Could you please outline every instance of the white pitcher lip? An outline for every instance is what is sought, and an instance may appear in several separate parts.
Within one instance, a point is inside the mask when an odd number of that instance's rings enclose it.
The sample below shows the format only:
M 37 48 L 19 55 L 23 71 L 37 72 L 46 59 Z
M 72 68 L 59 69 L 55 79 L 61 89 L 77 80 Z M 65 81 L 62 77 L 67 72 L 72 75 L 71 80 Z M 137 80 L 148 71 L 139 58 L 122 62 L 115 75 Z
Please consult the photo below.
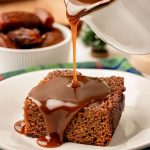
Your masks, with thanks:
M 136 55 L 141 55 L 150 54 L 150 28 L 148 20 L 149 20 L 150 14 L 149 8 L 150 2 L 149 0 L 145 0 L 143 5 L 143 0 L 138 0 L 136 5 L 130 5 L 131 2 L 133 4 L 133 1 L 127 0 L 116 0 L 113 4 L 108 6 L 110 7 L 105 7 L 89 14 L 85 16 L 81 17 L 81 20 L 90 26 L 95 33 L 105 42 L 107 43 L 116 49 L 123 52 Z M 140 12 L 143 11 L 142 13 Z

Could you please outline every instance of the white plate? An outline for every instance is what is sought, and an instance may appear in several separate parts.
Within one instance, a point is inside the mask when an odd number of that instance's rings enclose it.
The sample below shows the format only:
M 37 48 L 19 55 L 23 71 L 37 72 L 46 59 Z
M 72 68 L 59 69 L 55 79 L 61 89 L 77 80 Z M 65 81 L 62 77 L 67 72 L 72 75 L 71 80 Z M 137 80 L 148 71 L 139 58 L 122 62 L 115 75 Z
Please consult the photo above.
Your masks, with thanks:
M 124 150 L 131 149 L 140 149 L 145 147 L 150 146 L 150 80 L 146 79 L 145 78 L 128 73 L 115 71 L 103 70 L 89 70 L 80 70 L 83 74 L 91 76 L 110 76 L 114 75 L 119 76 L 123 76 L 125 79 L 125 85 L 127 89 L 125 93 L 126 97 L 126 105 L 121 120 L 110 145 L 106 147 L 95 146 L 81 145 L 83 144 L 66 143 L 59 147 L 53 149 L 56 150 L 99 150 L 114 150 L 126 149 Z M 30 73 L 14 77 L 4 81 L 0 82 L 0 147 L 5 149 L 14 150 L 40 150 L 44 149 L 36 144 L 36 140 L 19 134 L 15 132 L 13 126 L 15 122 L 23 118 L 23 102 L 28 93 L 32 87 L 36 85 L 49 71 L 42 71 L 38 72 Z

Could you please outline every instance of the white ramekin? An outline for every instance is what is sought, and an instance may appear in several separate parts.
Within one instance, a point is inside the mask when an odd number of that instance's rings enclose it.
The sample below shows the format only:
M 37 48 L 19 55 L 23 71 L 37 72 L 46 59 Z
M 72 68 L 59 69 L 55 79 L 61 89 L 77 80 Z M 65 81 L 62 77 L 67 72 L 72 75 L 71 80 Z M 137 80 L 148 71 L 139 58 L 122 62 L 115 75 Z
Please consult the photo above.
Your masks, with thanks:
M 52 46 L 42 48 L 30 49 L 12 49 L 0 47 L 0 73 L 8 72 L 31 67 L 40 65 L 44 65 L 56 63 L 64 63 L 68 62 L 70 49 L 71 41 L 71 35 L 70 30 L 66 27 L 62 25 L 55 23 L 54 26 L 55 27 L 59 29 L 64 34 L 65 40 L 60 43 L 57 44 Z

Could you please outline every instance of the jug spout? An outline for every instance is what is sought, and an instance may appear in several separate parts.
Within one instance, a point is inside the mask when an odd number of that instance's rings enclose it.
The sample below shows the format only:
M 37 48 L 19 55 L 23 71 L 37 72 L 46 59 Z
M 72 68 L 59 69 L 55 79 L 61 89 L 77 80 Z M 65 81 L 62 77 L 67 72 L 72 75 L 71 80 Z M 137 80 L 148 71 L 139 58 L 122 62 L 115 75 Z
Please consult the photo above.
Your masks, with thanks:
M 83 12 L 82 15 L 83 16 L 87 14 L 89 12 L 90 12 L 98 6 L 100 6 L 108 3 L 114 0 L 64 0 L 65 4 L 66 4 L 67 14 L 71 16 L 76 16 L 78 13 Z
M 150 1 L 148 0 L 115 0 L 114 2 L 91 13 L 82 17 L 81 20 L 88 24 L 99 37 L 117 49 L 128 53 L 135 54 L 146 54 L 150 53 L 150 11 L 149 7 L 150 5 Z

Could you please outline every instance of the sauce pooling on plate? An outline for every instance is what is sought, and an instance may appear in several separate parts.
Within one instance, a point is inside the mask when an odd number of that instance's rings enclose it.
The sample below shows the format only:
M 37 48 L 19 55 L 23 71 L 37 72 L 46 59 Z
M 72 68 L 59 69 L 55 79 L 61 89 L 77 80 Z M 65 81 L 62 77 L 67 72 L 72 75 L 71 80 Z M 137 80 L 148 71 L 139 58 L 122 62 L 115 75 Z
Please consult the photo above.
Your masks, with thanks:
M 97 5 L 103 4 L 110 1 L 108 0 L 98 0 L 71 0 L 66 4 L 67 10 L 67 16 L 70 23 L 71 28 L 72 32 L 73 52 L 73 76 L 65 76 L 57 77 L 51 80 L 47 81 L 47 82 L 32 89 L 28 96 L 28 99 L 31 99 L 39 108 L 44 120 L 46 128 L 46 135 L 38 138 L 37 142 L 40 146 L 47 147 L 55 147 L 60 146 L 63 142 L 64 132 L 72 118 L 76 115 L 76 113 L 86 106 L 94 102 L 98 101 L 102 101 L 110 92 L 110 88 L 103 82 L 98 78 L 79 75 L 76 74 L 76 43 L 77 27 L 81 16 L 85 14 L 85 9 L 80 9 L 80 11 L 73 6 L 75 5 L 77 7 L 97 3 Z M 24 132 L 25 134 L 23 121 L 15 124 L 15 129 L 20 133 Z M 77 10 L 74 15 L 68 11 L 72 5 L 69 4 L 73 4 L 72 8 Z

